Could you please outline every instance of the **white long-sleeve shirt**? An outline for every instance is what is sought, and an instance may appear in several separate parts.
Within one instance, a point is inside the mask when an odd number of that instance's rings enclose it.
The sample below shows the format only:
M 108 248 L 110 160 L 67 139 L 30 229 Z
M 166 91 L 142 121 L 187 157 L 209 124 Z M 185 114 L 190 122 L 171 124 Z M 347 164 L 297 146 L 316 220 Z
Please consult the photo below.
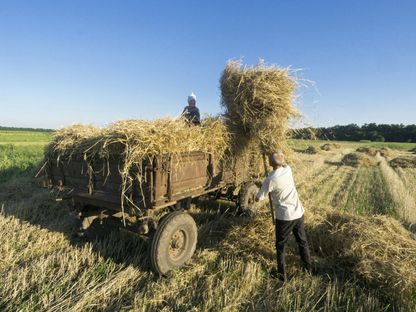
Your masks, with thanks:
M 272 200 L 275 211 L 275 219 L 288 221 L 297 219 L 302 217 L 304 213 L 304 209 L 300 201 L 295 185 L 292 173 L 290 166 L 285 166 L 273 171 L 272 171 L 264 181 L 256 197 L 260 200 L 264 199 L 270 192 L 271 194 Z

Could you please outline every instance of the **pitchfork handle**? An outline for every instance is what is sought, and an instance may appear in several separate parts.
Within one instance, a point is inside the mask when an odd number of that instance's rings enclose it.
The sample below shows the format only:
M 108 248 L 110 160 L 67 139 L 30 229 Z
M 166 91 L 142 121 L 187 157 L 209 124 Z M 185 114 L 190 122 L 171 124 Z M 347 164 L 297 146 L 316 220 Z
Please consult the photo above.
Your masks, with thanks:
M 275 224 L 275 222 L 274 211 L 272 199 L 270 191 L 268 194 L 269 201 L 269 205 L 272 218 L 272 222 L 274 226 Z M 263 160 L 265 175 L 267 178 L 268 174 L 266 159 L 266 156 L 264 152 L 263 155 Z

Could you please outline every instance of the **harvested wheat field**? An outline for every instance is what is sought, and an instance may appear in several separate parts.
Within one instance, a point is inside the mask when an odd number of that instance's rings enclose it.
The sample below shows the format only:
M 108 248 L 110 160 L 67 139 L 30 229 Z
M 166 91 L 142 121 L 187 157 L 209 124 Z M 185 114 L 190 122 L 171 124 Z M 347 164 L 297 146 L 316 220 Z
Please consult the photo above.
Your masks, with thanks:
M 0 1 L 0 292 L 0 312 L 416 312 L 416 97 L 413 91 L 416 84 L 416 1 L 192 1 L 48 1 Z
M 112 311 L 116 310 L 129 311 L 413 311 L 416 306 L 415 292 L 416 240 L 408 228 L 416 221 L 415 194 L 416 170 L 410 167 L 390 167 L 389 160 L 380 155 L 372 156 L 372 167 L 359 162 L 351 166 L 343 163 L 344 156 L 352 152 L 349 144 L 328 152 L 314 154 L 296 153 L 296 162 L 292 164 L 301 198 L 306 208 L 306 226 L 316 273 L 311 276 L 300 271 L 296 247 L 292 237 L 289 243 L 287 260 L 290 280 L 283 286 L 268 277 L 270 269 L 275 265 L 274 230 L 267 211 L 253 218 L 238 214 L 233 203 L 208 197 L 192 203 L 191 214 L 197 222 L 199 239 L 195 255 L 185 266 L 161 279 L 150 270 L 146 254 L 147 240 L 123 231 L 113 231 L 91 241 L 83 241 L 72 236 L 75 224 L 65 204 L 56 202 L 49 192 L 39 188 L 34 178 L 35 166 L 42 157 L 42 147 L 0 146 L 8 155 L 8 162 L 2 159 L 2 173 L 0 197 L 1 208 L 0 265 L 0 307 L 2 311 Z M 393 159 L 407 154 L 393 149 Z M 291 142 L 296 146 L 309 143 Z
M 105 128 L 77 125 L 61 129 L 36 147 L 16 144 L 0 145 L 4 156 L 0 161 L 0 226 L 0 311 L 289 311 L 411 311 L 416 309 L 416 238 L 414 231 L 416 220 L 415 169 L 402 159 L 410 157 L 404 149 L 368 148 L 358 143 L 326 143 L 320 147 L 315 141 L 288 140 L 289 120 L 299 115 L 293 104 L 296 81 L 287 69 L 261 64 L 247 67 L 238 62 L 229 62 L 220 78 L 223 113 L 221 117 L 203 119 L 201 127 L 191 127 L 184 119 L 127 120 L 114 123 Z M 200 161 L 209 161 L 201 172 L 210 172 L 210 184 L 224 176 L 214 174 L 213 159 L 224 161 L 220 168 L 238 168 L 236 158 L 243 162 L 242 171 L 261 176 L 265 169 L 254 165 L 261 156 L 279 149 L 284 150 L 293 169 L 300 197 L 306 209 L 305 218 L 314 271 L 312 275 L 301 270 L 293 236 L 289 241 L 287 258 L 288 280 L 285 284 L 270 278 L 269 273 L 276 265 L 274 228 L 268 209 L 259 209 L 256 214 L 248 214 L 227 198 L 235 199 L 234 191 L 201 196 L 192 200 L 189 211 L 196 224 L 194 230 L 198 237 L 192 257 L 174 270 L 161 270 L 161 257 L 153 243 L 163 234 L 150 235 L 146 202 L 156 205 L 157 201 L 146 201 L 145 196 L 156 196 L 157 191 L 144 193 L 156 183 L 147 172 L 166 172 L 166 199 L 173 197 L 172 185 L 183 172 L 175 176 L 173 163 L 200 152 L 210 153 Z M 62 191 L 65 181 L 63 171 L 75 172 L 81 168 L 82 175 L 74 180 L 88 187 L 89 195 L 93 194 L 98 173 L 104 177 L 100 183 L 117 183 L 118 204 L 123 216 L 114 227 L 105 217 L 93 227 L 95 235 L 78 237 L 79 225 L 73 215 L 71 201 L 65 201 L 65 196 L 71 193 Z M 62 175 L 54 190 L 42 189 L 35 174 L 44 170 L 60 171 Z M 174 205 L 174 210 L 159 219 L 162 230 L 168 217 L 181 215 L 180 207 Z M 74 161 L 82 161 L 86 167 L 64 167 Z M 133 233 L 125 231 L 132 224 L 139 224 L 143 232 L 137 227 Z M 139 205 L 132 205 L 138 192 L 143 198 Z M 234 184 L 243 182 L 237 176 L 229 178 Z M 177 247 L 170 245 L 165 249 L 167 254 Z M 152 156 L 169 155 L 168 161 Z M 117 172 L 116 180 L 109 169 Z M 122 159 L 114 165 L 114 159 Z

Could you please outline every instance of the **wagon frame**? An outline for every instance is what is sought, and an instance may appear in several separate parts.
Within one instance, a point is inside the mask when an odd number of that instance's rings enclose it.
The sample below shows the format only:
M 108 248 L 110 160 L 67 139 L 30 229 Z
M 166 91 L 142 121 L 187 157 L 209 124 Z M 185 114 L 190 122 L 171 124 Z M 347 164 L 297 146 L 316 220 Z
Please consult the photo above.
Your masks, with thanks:
M 48 162 L 44 169 L 46 186 L 59 189 L 59 200 L 69 200 L 80 221 L 79 236 L 87 236 L 93 224 L 103 223 L 123 228 L 131 232 L 150 237 L 150 262 L 153 270 L 162 275 L 181 266 L 193 256 L 197 241 L 197 227 L 194 220 L 187 212 L 193 199 L 207 194 L 234 201 L 246 212 L 251 215 L 259 208 L 253 199 L 258 190 L 258 184 L 264 176 L 263 165 L 260 156 L 253 153 L 240 158 L 223 157 L 219 159 L 210 153 L 198 152 L 191 152 L 179 156 L 165 155 L 150 156 L 138 166 L 132 168 L 128 176 L 136 178 L 124 182 L 120 170 L 123 159 L 117 155 L 106 159 L 86 160 L 82 157 L 48 157 Z

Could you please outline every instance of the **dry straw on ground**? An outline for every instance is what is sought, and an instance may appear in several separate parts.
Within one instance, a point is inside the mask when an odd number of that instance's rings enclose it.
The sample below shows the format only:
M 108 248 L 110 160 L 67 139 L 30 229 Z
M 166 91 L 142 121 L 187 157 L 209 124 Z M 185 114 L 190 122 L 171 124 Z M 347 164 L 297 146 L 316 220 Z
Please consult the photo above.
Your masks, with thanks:
M 323 214 L 321 220 L 316 219 L 312 221 L 312 227 L 308 232 L 311 238 L 312 248 L 316 249 L 326 257 L 333 260 L 335 266 L 343 266 L 367 283 L 375 286 L 389 296 L 398 298 L 404 294 L 416 291 L 416 270 L 416 243 L 412 234 L 408 231 L 396 220 L 387 216 L 378 216 L 368 217 L 328 210 L 326 214 Z
M 318 147 L 317 149 L 315 146 L 308 146 L 305 150 L 304 152 L 308 154 L 315 154 L 319 153 Z
M 342 159 L 342 163 L 345 165 L 356 167 L 362 166 L 367 167 L 369 167 L 377 165 L 377 162 L 375 158 L 367 156 L 367 155 L 360 153 L 352 152 L 354 153 L 349 153 L 345 155 Z
M 327 143 L 323 145 L 322 144 L 321 149 L 325 151 L 329 151 L 335 149 L 339 149 L 340 147 L 340 145 L 336 143 Z
M 393 169 L 389 164 L 386 158 L 382 157 L 381 155 L 377 155 L 377 158 L 380 164 L 380 169 L 386 182 L 388 188 L 393 198 L 396 203 L 396 209 L 399 214 L 401 219 L 408 223 L 416 223 L 416 204 L 414 194 L 411 187 L 408 185 L 406 185 L 406 181 L 397 173 L 404 170 L 400 168 Z
M 390 149 L 386 147 L 381 147 L 383 148 L 379 148 L 378 151 L 379 152 L 381 156 L 386 157 L 391 155 L 391 151 Z
M 356 151 L 361 153 L 365 153 L 371 156 L 375 156 L 377 153 L 377 149 L 372 147 L 360 147 L 356 149 Z
M 358 152 L 367 154 L 371 156 L 376 156 L 378 152 L 381 156 L 385 157 L 390 155 L 391 153 L 390 149 L 386 147 L 379 148 L 369 147 L 358 147 L 356 151 Z
M 244 66 L 238 61 L 229 61 L 222 74 L 220 84 L 222 99 L 221 103 L 224 110 L 224 116 L 228 127 L 233 137 L 233 148 L 238 151 L 245 146 L 247 141 L 256 141 L 263 152 L 269 153 L 280 149 L 288 152 L 287 139 L 287 133 L 289 129 L 289 119 L 300 115 L 293 105 L 294 99 L 294 91 L 297 85 L 296 80 L 290 74 L 289 69 L 272 66 L 266 66 L 261 60 L 257 66 Z
M 390 161 L 390 166 L 394 168 L 400 167 L 401 168 L 416 168 L 416 157 L 414 156 L 408 156 L 406 157 L 399 157 L 395 158 Z

